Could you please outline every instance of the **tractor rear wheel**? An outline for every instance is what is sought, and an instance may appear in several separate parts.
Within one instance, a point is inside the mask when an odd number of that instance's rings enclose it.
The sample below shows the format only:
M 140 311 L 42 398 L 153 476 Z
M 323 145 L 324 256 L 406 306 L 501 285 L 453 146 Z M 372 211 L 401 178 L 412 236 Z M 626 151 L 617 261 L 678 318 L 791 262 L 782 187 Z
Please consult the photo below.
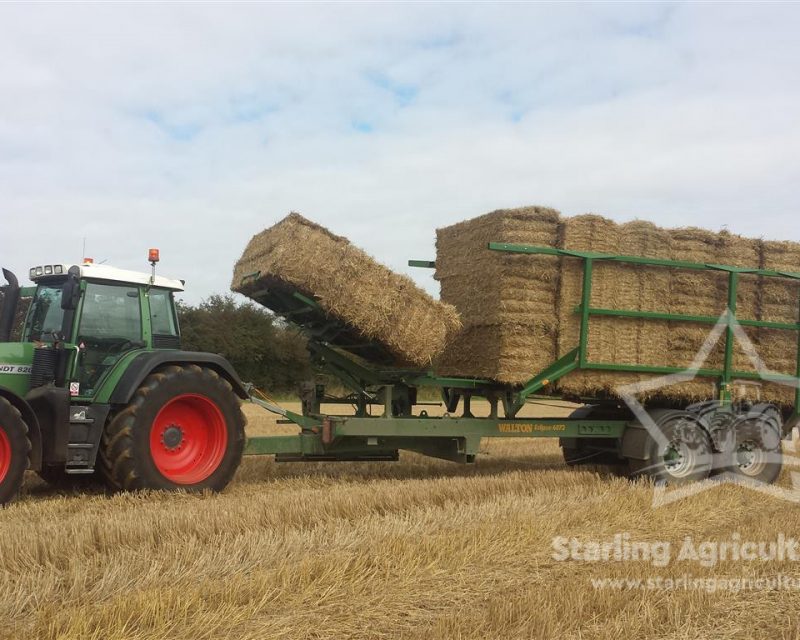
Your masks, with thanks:
M 5 504 L 13 499 L 18 493 L 22 485 L 24 474 L 29 465 L 29 456 L 31 445 L 28 435 L 28 428 L 20 413 L 6 398 L 0 397 L 0 505 Z
M 200 491 L 205 489 L 220 491 L 230 482 L 241 460 L 245 438 L 244 429 L 245 419 L 231 385 L 213 370 L 195 365 L 169 366 L 150 375 L 135 393 L 130 403 L 114 417 L 104 432 L 101 448 L 101 467 L 112 486 L 122 490 L 156 489 Z

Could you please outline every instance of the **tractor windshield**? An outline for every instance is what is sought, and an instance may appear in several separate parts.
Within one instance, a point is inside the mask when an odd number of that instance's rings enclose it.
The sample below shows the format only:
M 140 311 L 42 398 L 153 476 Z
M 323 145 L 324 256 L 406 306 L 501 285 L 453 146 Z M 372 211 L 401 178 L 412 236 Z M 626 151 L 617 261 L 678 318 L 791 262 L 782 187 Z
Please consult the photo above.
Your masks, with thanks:
M 51 342 L 55 339 L 53 333 L 62 331 L 64 311 L 61 307 L 61 300 L 62 290 L 60 285 L 38 285 L 28 316 L 26 336 L 28 341 L 46 341 Z

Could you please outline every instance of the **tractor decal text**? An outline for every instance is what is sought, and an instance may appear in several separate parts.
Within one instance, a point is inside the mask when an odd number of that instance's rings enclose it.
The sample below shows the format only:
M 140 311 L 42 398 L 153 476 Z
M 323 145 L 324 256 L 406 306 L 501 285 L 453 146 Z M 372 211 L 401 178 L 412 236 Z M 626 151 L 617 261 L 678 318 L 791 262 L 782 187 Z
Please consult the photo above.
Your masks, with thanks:
M 0 374 L 10 374 L 29 375 L 31 372 L 31 365 L 24 365 L 10 364 L 0 363 Z

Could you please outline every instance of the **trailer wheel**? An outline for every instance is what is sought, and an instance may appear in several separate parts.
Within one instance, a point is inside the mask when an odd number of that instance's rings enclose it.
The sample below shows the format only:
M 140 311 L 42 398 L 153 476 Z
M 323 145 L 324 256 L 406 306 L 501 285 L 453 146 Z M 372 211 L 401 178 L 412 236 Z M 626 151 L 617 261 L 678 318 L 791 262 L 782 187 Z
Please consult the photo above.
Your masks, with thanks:
M 0 397 L 0 506 L 14 499 L 21 488 L 25 471 L 29 465 L 29 456 L 31 449 L 31 445 L 28 435 L 28 428 L 20 413 L 6 398 Z
M 757 418 L 747 418 L 734 425 L 735 433 L 734 445 L 729 455 L 729 463 L 723 470 L 744 478 L 770 484 L 775 482 L 780 474 L 782 467 L 782 461 L 780 427 L 771 420 L 764 420 Z
M 149 376 L 135 393 L 129 405 L 117 414 L 107 427 L 102 440 L 101 461 L 105 474 L 115 488 L 127 490 L 145 489 L 221 490 L 229 483 L 240 463 L 245 439 L 244 429 L 245 419 L 231 385 L 213 370 L 193 365 L 168 367 Z
M 647 460 L 630 459 L 632 475 L 647 475 L 657 482 L 673 485 L 682 485 L 708 478 L 713 468 L 713 455 L 711 442 L 709 436 L 693 414 L 684 411 L 670 410 L 659 410 L 651 412 L 651 418 L 656 422 L 665 441 L 660 443 L 651 436 L 647 442 Z

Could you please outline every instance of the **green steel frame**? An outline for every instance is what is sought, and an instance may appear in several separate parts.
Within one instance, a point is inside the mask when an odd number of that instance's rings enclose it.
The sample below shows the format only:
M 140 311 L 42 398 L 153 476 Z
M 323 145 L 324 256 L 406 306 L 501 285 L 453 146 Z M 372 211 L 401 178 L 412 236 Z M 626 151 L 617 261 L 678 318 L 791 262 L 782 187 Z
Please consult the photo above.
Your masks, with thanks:
M 328 315 L 314 299 L 283 284 L 250 292 L 248 296 L 300 326 L 309 337 L 309 348 L 316 362 L 355 394 L 356 415 L 323 415 L 318 403 L 303 415 L 284 410 L 274 403 L 253 397 L 252 401 L 300 428 L 298 435 L 250 438 L 245 454 L 274 454 L 286 460 L 341 459 L 392 459 L 399 448 L 461 462 L 473 461 L 482 437 L 540 437 L 593 438 L 595 442 L 608 442 L 610 451 L 629 423 L 624 420 L 592 420 L 561 418 L 515 418 L 519 410 L 535 394 L 576 369 L 661 374 L 685 372 L 684 368 L 590 361 L 587 351 L 591 319 L 599 316 L 687 322 L 712 325 L 725 321 L 725 355 L 722 369 L 700 368 L 695 375 L 717 379 L 721 404 L 730 403 L 733 379 L 779 381 L 796 387 L 793 418 L 800 406 L 800 342 L 798 338 L 796 376 L 734 370 L 733 357 L 736 325 L 800 332 L 800 317 L 795 324 L 736 318 L 736 305 L 740 274 L 800 280 L 800 273 L 569 250 L 515 244 L 489 243 L 489 250 L 527 254 L 550 255 L 584 262 L 581 301 L 574 311 L 580 315 L 579 343 L 569 352 L 518 388 L 481 379 L 441 377 L 429 371 L 389 367 L 390 356 L 381 345 L 364 339 L 347 326 Z M 717 271 L 728 273 L 727 309 L 722 317 L 591 307 L 595 263 L 602 261 L 674 269 Z M 444 400 L 463 398 L 462 416 L 431 417 L 424 409 L 416 416 L 410 408 L 418 403 L 408 395 L 409 391 L 426 387 L 441 388 Z M 485 418 L 474 418 L 469 408 L 472 395 L 488 398 L 492 412 Z M 434 261 L 408 261 L 411 266 L 434 268 Z M 382 405 L 381 416 L 369 416 L 370 405 Z M 398 413 L 396 399 L 405 398 L 407 403 Z M 259 278 L 259 272 L 245 276 L 242 283 Z M 498 401 L 502 401 L 505 418 L 498 415 Z
M 545 247 L 500 243 L 489 243 L 490 250 L 527 254 L 550 255 L 582 260 L 584 264 L 581 302 L 575 311 L 581 315 L 579 345 L 547 370 L 531 379 L 517 394 L 517 402 L 523 402 L 528 395 L 575 369 L 661 374 L 682 373 L 687 369 L 677 367 L 595 362 L 588 359 L 588 337 L 591 318 L 597 316 L 675 321 L 715 325 L 722 319 L 725 323 L 725 349 L 722 369 L 702 368 L 695 372 L 696 376 L 717 378 L 721 402 L 731 402 L 731 384 L 734 379 L 761 380 L 782 383 L 795 387 L 794 415 L 800 406 L 800 339 L 798 339 L 795 375 L 766 373 L 735 370 L 733 366 L 733 355 L 735 343 L 734 325 L 792 331 L 800 335 L 800 317 L 793 323 L 787 323 L 736 318 L 736 306 L 740 274 L 772 278 L 800 280 L 800 273 L 737 267 L 719 264 L 669 260 L 623 255 L 565 250 Z M 724 272 L 728 274 L 727 293 L 727 308 L 721 317 L 590 307 L 594 263 L 610 261 L 651 267 Z
M 413 451 L 426 455 L 464 463 L 473 462 L 479 450 L 481 437 L 559 437 L 574 438 L 591 437 L 609 442 L 608 450 L 614 450 L 613 442 L 621 437 L 627 423 L 622 420 L 581 420 L 561 418 L 517 418 L 431 417 L 423 411 L 419 415 L 397 416 L 385 413 L 379 417 L 319 415 L 302 415 L 286 410 L 271 402 L 252 397 L 253 402 L 299 426 L 301 431 L 296 435 L 253 437 L 248 440 L 244 455 L 276 455 L 292 461 L 321 459 L 330 460 L 342 459 L 351 460 L 393 459 L 399 449 Z

